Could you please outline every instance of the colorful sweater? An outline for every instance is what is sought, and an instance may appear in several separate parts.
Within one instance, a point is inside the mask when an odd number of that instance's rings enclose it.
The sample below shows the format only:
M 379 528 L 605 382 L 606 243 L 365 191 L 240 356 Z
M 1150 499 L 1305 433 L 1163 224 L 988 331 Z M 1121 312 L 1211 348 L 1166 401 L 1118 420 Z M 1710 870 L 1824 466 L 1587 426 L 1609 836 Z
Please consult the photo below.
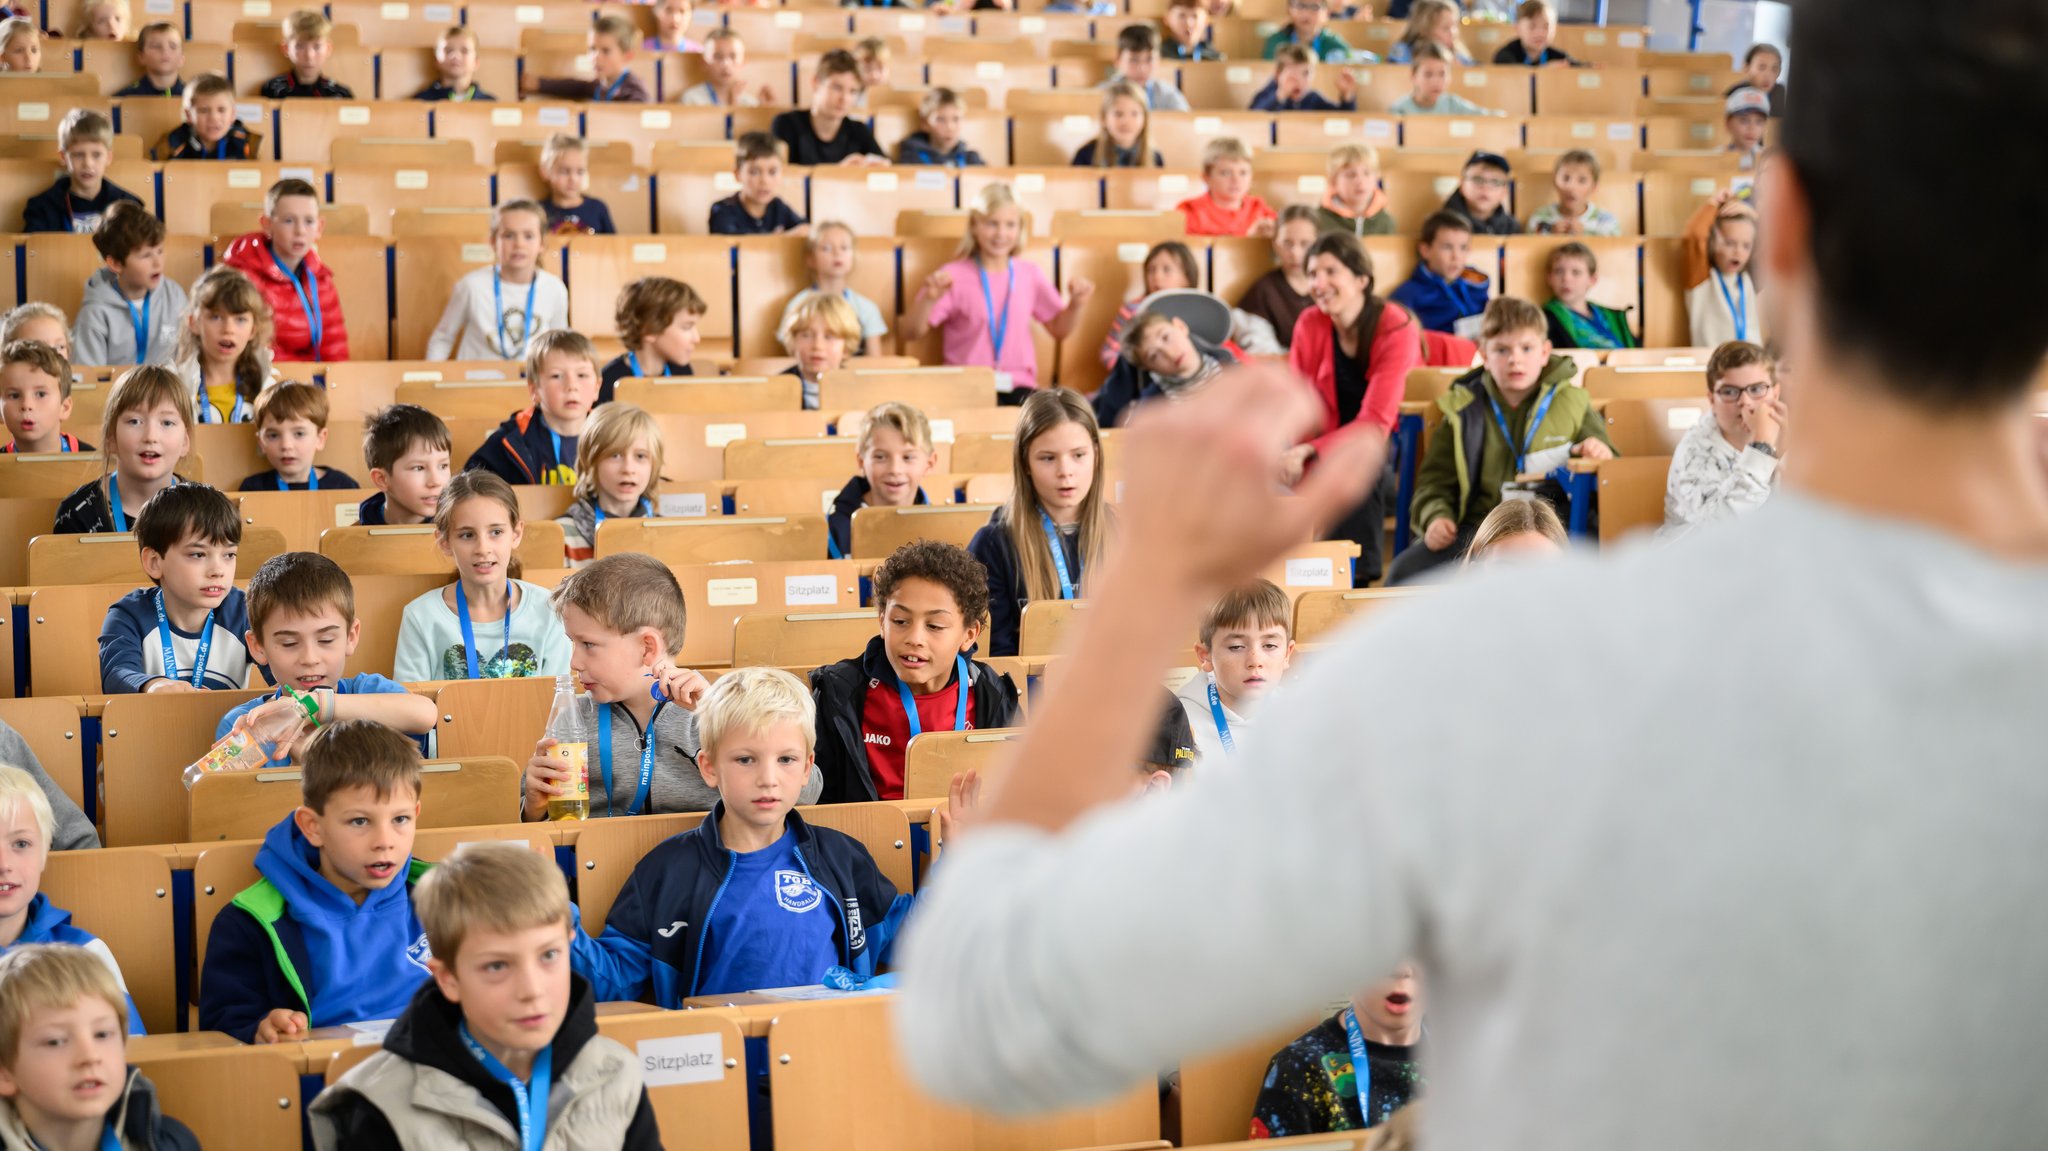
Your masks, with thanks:
M 1398 1047 L 1364 1041 L 1370 1070 L 1369 1085 L 1373 1114 L 1369 1122 L 1361 1112 L 1353 1061 L 1340 1011 L 1277 1053 L 1271 1062 L 1254 1105 L 1250 1133 L 1253 1138 L 1275 1138 L 1360 1129 L 1378 1124 L 1420 1092 L 1425 1085 L 1420 1062 L 1420 1046 Z

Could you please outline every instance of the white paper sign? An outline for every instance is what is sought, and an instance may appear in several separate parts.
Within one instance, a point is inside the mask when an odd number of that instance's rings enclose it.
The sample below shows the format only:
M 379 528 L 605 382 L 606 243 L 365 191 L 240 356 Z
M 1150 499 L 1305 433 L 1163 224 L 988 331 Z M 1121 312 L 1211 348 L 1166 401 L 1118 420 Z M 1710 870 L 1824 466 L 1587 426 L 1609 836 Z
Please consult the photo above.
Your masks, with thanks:
M 1004 65 L 999 61 L 982 61 L 976 63 L 975 72 L 977 78 L 984 80 L 1001 80 L 1005 74 Z
M 1250 66 L 1232 65 L 1225 68 L 1226 83 L 1235 84 L 1242 84 L 1251 82 L 1253 78 L 1253 70 Z
M 1321 126 L 1324 135 L 1332 137 L 1341 137 L 1349 134 L 1351 130 L 1351 123 L 1348 119 L 1339 117 L 1323 119 Z
M 737 176 L 730 172 L 720 171 L 713 176 L 713 184 L 714 190 L 723 193 L 731 193 L 739 190 L 740 186 Z
M 244 0 L 242 11 L 244 16 L 261 18 L 270 16 L 272 12 L 272 6 L 269 0 Z
M 1033 194 L 1042 193 L 1045 189 L 1045 177 L 1043 173 L 1031 172 L 1016 173 L 1014 182 L 1017 192 Z
M 429 187 L 429 173 L 422 169 L 399 169 L 394 174 L 394 186 L 402 190 L 419 190 Z
M 1070 131 L 1086 131 L 1095 125 L 1094 119 L 1085 115 L 1067 115 L 1062 118 L 1062 127 Z
M 1604 31 L 1593 29 L 1588 29 L 1583 32 L 1584 42 L 1589 45 L 1604 45 L 1606 41 L 1606 35 Z
M 1363 126 L 1363 135 L 1369 139 L 1392 139 L 1394 135 L 1394 126 L 1392 122 L 1381 120 L 1366 120 Z
M 1702 409 L 1695 407 L 1675 407 L 1667 411 L 1667 425 L 1669 429 L 1681 431 L 1690 429 L 1699 422 L 1703 414 Z
M 1583 71 L 1578 74 L 1577 81 L 1580 88 L 1585 89 L 1593 89 L 1602 87 L 1602 78 L 1599 73 L 1591 71 Z
M 802 28 L 802 13 L 791 11 L 778 11 L 774 17 L 774 25 L 779 28 L 788 29 Z
M 1197 136 L 1206 136 L 1218 134 L 1223 130 L 1223 122 L 1220 117 L 1212 116 L 1196 116 L 1193 121 L 1193 129 Z
M 954 442 L 955 434 L 953 420 L 940 418 L 930 420 L 930 428 L 934 444 Z
M 643 1081 L 648 1088 L 720 1081 L 726 1073 L 721 1033 L 711 1033 L 642 1040 L 636 1044 L 636 1053 L 641 1063 Z
M 1610 141 L 1631 141 L 1636 137 L 1637 132 L 1635 124 L 1624 122 L 1608 124 L 1607 134 Z
M 451 23 L 455 17 L 455 10 L 452 5 L 442 4 L 428 4 L 422 6 L 422 18 L 428 22 L 441 23 Z
M 837 606 L 839 597 L 836 575 L 789 576 L 785 578 L 785 604 L 792 607 L 805 606 Z
M 145 0 L 144 7 L 145 12 L 154 15 L 171 14 L 174 10 L 173 0 Z
M 594 71 L 594 57 L 588 53 L 576 55 L 572 59 L 571 70 L 578 74 Z
M 505 127 L 518 126 L 523 123 L 523 110 L 516 107 L 498 107 L 490 110 L 490 124 L 495 127 Z
M 545 107 L 537 110 L 536 123 L 547 126 L 565 126 L 569 125 L 570 110 L 562 107 Z
M 672 493 L 660 495 L 657 504 L 657 512 L 661 517 L 703 517 L 707 515 L 707 501 L 704 493 Z
M 348 502 L 335 505 L 334 516 L 335 526 L 340 527 L 353 526 L 359 522 L 360 504 L 352 502 Z
M 314 169 L 307 167 L 281 167 L 278 171 L 279 179 L 295 178 L 304 180 L 310 183 L 314 181 L 315 177 Z
M 1454 138 L 1469 138 L 1474 135 L 1476 129 L 1474 123 L 1468 120 L 1451 120 L 1448 125 L 1448 134 Z
M 1299 176 L 1296 181 L 1297 191 L 1301 194 L 1307 196 L 1321 196 L 1327 191 L 1327 177 L 1311 174 Z
M 866 186 L 869 191 L 885 193 L 896 191 L 899 183 L 897 174 L 893 172 L 871 172 L 866 175 Z
M 1702 177 L 1691 180 L 1689 184 L 1689 192 L 1695 196 L 1712 196 L 1717 189 L 1716 183 L 1712 178 Z
M 1433 182 L 1434 191 L 1438 196 L 1447 197 L 1458 188 L 1460 181 L 1458 177 L 1437 177 Z
M 921 14 L 906 14 L 900 16 L 898 22 L 900 31 L 922 31 L 926 23 L 925 17 Z
M 1632 31 L 1625 31 L 1617 34 L 1616 41 L 1619 46 L 1638 48 L 1642 46 L 1642 33 Z
M 640 124 L 643 129 L 658 130 L 669 130 L 672 126 L 673 120 L 672 113 L 666 109 L 647 109 L 640 113 Z
M 708 424 L 705 429 L 705 442 L 708 447 L 721 448 L 734 441 L 746 438 L 746 425 L 742 423 Z
M 17 119 L 24 122 L 44 122 L 50 119 L 50 104 L 42 102 L 23 102 L 17 104 Z
M 637 264 L 664 264 L 668 258 L 666 245 L 662 243 L 633 243 L 629 254 L 631 262 Z
M 226 174 L 227 185 L 231 188 L 242 189 L 257 188 L 261 186 L 261 170 L 236 168 L 229 170 Z
M 1575 139 L 1595 139 L 1597 125 L 1587 122 L 1575 122 L 1570 125 L 1570 134 Z
M 752 578 L 732 578 L 707 581 L 706 602 L 712 606 L 750 606 L 758 603 L 757 581 Z
M 928 168 L 920 168 L 913 177 L 914 186 L 919 189 L 928 190 L 938 190 L 950 187 L 952 181 L 944 172 Z M 874 187 L 871 181 L 870 188 Z
M 337 109 L 337 119 L 340 124 L 350 126 L 360 126 L 367 125 L 370 121 L 370 109 L 365 106 L 343 106 Z
M 1118 259 L 1125 263 L 1142 264 L 1149 249 L 1145 243 L 1140 242 L 1118 243 L 1117 249 Z
M 1488 87 L 1489 79 L 1488 72 L 1475 70 L 1466 72 L 1463 77 L 1464 83 L 1470 87 Z
M 495 259 L 494 249 L 489 245 L 480 243 L 464 243 L 461 250 L 461 258 L 465 263 L 478 264 L 492 263 Z
M 1328 558 L 1288 559 L 1285 564 L 1285 584 L 1291 587 L 1334 587 L 1334 563 Z
M 386 20 L 408 20 L 410 16 L 410 4 L 402 2 L 385 2 L 380 5 L 380 16 Z
M 1158 188 L 1161 195 L 1176 196 L 1187 194 L 1189 186 L 1189 180 L 1185 174 L 1174 173 L 1162 175 L 1158 178 Z
M 1021 18 L 1018 23 L 1020 32 L 1025 35 L 1035 35 L 1044 33 L 1047 27 L 1045 19 L 1041 17 L 1026 16 Z
M 514 12 L 515 23 L 522 24 L 540 24 L 544 18 L 544 9 L 537 5 L 520 5 L 515 7 Z

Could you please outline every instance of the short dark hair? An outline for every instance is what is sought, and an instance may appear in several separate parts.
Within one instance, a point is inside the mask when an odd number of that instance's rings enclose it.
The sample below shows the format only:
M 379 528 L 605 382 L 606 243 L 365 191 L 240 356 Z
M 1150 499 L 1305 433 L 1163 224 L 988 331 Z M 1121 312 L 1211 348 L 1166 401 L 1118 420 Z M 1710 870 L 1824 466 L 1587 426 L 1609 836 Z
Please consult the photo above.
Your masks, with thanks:
M 93 234 L 93 245 L 103 258 L 125 261 L 137 249 L 164 244 L 166 226 L 137 201 L 120 201 L 110 207 Z
M 324 430 L 327 425 L 330 409 L 325 387 L 285 378 L 264 389 L 258 396 L 254 406 L 252 423 L 258 430 L 267 422 L 281 422 L 301 418 Z
M 1157 52 L 1159 39 L 1157 31 L 1154 26 L 1148 23 L 1136 23 L 1124 26 L 1118 33 L 1116 41 L 1116 50 L 1118 54 L 1126 53 Z
M 1472 233 L 1475 229 L 1473 223 L 1462 213 L 1448 209 L 1434 212 L 1424 220 L 1420 234 L 1420 243 L 1425 244 L 1433 243 L 1440 232 L 1447 230 L 1456 230 Z
M 318 206 L 320 195 L 310 182 L 296 177 L 287 177 L 276 182 L 267 190 L 265 201 L 265 213 L 271 214 L 276 212 L 278 203 L 284 198 L 297 197 L 313 199 Z
M 826 80 L 835 75 L 844 74 L 853 76 L 858 80 L 861 76 L 861 71 L 858 61 L 851 51 L 844 49 L 832 49 L 822 54 L 814 71 L 814 86 L 822 86 Z
M 1705 372 L 1707 388 L 1711 392 L 1728 372 L 1745 366 L 1762 366 L 1775 384 L 1777 377 L 1777 366 L 1775 357 L 1763 347 L 1747 341 L 1728 341 L 1715 348 L 1709 359 Z
M 356 620 L 352 583 L 345 571 L 332 558 L 313 552 L 298 551 L 284 553 L 266 560 L 249 579 L 245 599 L 250 628 L 260 640 L 266 639 L 265 625 L 272 616 L 281 612 L 308 614 L 330 606 L 338 609 L 345 622 L 352 623 Z
M 336 791 L 365 786 L 371 787 L 379 800 L 390 798 L 399 787 L 409 788 L 417 800 L 421 789 L 420 750 L 412 738 L 384 724 L 369 720 L 340 720 L 317 730 L 305 748 L 301 767 L 302 805 L 320 814 Z
M 204 543 L 238 545 L 242 537 L 242 520 L 233 502 L 216 488 L 200 483 L 178 483 L 161 490 L 147 501 L 135 518 L 134 531 L 140 548 L 167 555 L 184 539 L 195 536 Z
M 642 341 L 667 329 L 681 312 L 701 317 L 708 311 L 708 304 L 690 285 L 667 277 L 651 276 L 634 280 L 623 288 L 615 303 L 615 325 L 620 339 L 628 350 L 638 351 Z
M 772 158 L 781 159 L 783 155 L 779 140 L 769 133 L 756 131 L 741 134 L 735 141 L 735 168 L 740 167 L 750 162 Z
M 1590 247 L 1581 242 L 1574 240 L 1559 245 L 1551 250 L 1546 259 L 1545 266 L 1546 275 L 1553 270 L 1558 261 L 1566 259 L 1577 259 L 1584 263 L 1589 273 L 1598 276 L 1598 262 L 1595 254 Z
M 1760 42 L 1751 46 L 1745 54 L 1743 62 L 1746 68 L 1758 55 L 1769 55 L 1777 57 L 1782 61 L 1783 53 L 1776 45 L 1765 42 Z
M 986 569 L 972 554 L 956 545 L 928 539 L 921 539 L 900 547 L 877 568 L 872 578 L 873 598 L 878 611 L 885 610 L 898 585 L 905 579 L 922 579 L 943 587 L 952 594 L 963 620 L 970 625 L 986 622 L 989 609 L 989 592 Z
M 1154 259 L 1162 254 L 1173 256 L 1189 285 L 1198 288 L 1201 282 L 1201 277 L 1197 259 L 1191 248 L 1183 241 L 1167 240 L 1154 245 L 1147 252 L 1141 267 L 1149 266 Z
M 1934 22 L 1913 7 L 1840 0 L 1803 0 L 1792 8 L 1792 40 L 1801 54 L 1800 99 L 1788 105 L 1782 151 L 1805 197 L 1819 328 L 1835 354 L 1852 354 L 1883 369 L 1871 375 L 1893 395 L 1929 410 L 2000 406 L 2026 394 L 2048 348 L 2048 327 L 2040 322 L 2038 297 L 2025 286 L 2048 258 L 2048 231 L 2038 228 L 1999 229 L 1995 236 L 1960 242 L 1950 228 L 1898 226 L 1901 220 L 1935 221 L 1965 201 L 1981 219 L 2023 220 L 2037 211 L 2048 174 L 2048 67 L 2048 4 L 1976 0 Z M 1959 124 L 1967 133 L 1910 181 L 1889 179 L 1900 139 L 1954 137 Z M 1979 284 L 1976 291 L 1926 291 L 1926 284 Z
M 371 469 L 388 469 L 417 444 L 437 450 L 451 450 L 453 441 L 447 425 L 434 413 L 420 406 L 394 403 L 365 418 L 364 458 Z

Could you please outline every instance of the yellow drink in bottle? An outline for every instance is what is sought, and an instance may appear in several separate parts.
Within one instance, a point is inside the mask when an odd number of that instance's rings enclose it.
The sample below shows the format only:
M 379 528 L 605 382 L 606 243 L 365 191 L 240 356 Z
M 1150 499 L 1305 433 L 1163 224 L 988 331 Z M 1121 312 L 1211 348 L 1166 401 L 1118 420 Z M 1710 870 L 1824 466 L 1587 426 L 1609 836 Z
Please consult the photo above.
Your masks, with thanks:
M 589 804 L 588 743 L 580 742 L 557 742 L 551 753 L 571 777 L 563 783 L 564 793 L 550 798 L 548 804 L 548 819 L 553 820 L 581 820 L 589 818 Z

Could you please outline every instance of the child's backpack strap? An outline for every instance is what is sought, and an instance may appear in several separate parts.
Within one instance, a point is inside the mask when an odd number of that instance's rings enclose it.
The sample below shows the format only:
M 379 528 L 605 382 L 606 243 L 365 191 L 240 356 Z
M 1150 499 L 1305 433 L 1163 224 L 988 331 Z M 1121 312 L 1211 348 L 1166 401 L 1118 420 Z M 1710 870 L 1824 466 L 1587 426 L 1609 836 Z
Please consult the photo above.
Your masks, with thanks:
M 310 1011 L 310 998 L 288 952 L 277 933 L 276 924 L 286 914 L 284 895 L 267 879 L 263 879 L 238 893 L 230 905 L 239 908 L 251 915 L 263 930 L 273 946 L 275 957 L 287 981 L 298 996 L 305 1010 Z

